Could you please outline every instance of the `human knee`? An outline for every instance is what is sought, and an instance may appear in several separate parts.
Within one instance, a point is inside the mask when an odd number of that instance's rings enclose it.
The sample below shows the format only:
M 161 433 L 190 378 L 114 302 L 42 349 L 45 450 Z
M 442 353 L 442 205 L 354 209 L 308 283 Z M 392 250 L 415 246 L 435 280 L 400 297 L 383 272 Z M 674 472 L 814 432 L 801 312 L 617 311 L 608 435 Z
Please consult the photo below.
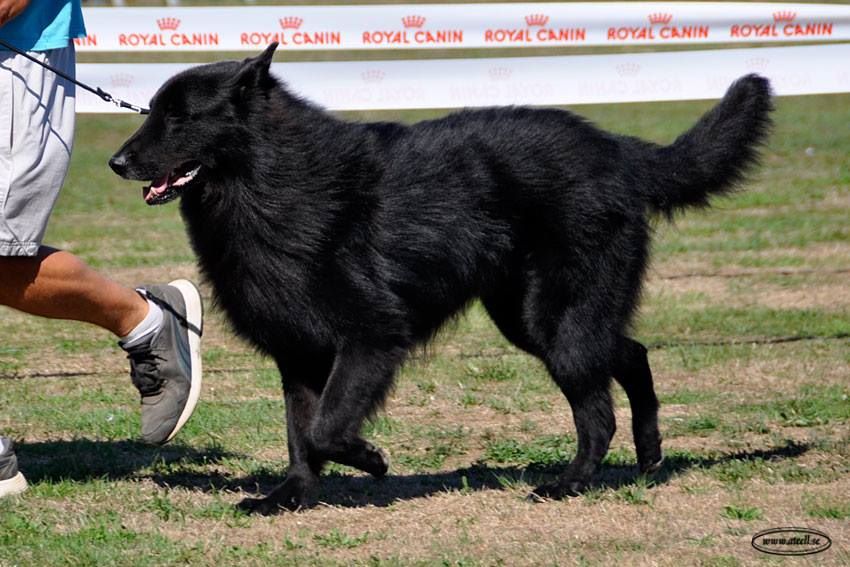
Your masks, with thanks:
M 40 262 L 37 257 L 0 256 L 0 305 L 9 306 L 16 306 L 27 290 L 33 283 L 38 275 Z

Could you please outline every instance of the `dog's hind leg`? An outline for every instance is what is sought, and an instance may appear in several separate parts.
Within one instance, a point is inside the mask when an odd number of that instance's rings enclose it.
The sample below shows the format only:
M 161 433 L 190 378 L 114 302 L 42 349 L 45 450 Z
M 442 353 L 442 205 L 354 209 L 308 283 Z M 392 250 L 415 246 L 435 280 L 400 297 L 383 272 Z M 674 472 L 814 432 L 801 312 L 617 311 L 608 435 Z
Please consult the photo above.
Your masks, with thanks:
M 661 466 L 663 458 L 660 433 L 658 427 L 658 410 L 659 404 L 654 390 L 652 375 L 647 356 L 647 350 L 642 344 L 627 337 L 623 337 L 620 355 L 614 366 L 614 378 L 623 386 L 631 405 L 633 434 L 640 471 L 644 473 L 655 473 Z
M 600 334 L 593 331 L 604 318 L 596 309 L 585 310 L 586 305 L 570 306 L 566 304 L 568 295 L 564 290 L 568 286 L 559 284 L 557 272 L 552 278 L 527 277 L 524 288 L 521 282 L 506 283 L 496 292 L 482 297 L 484 304 L 497 326 L 514 345 L 540 358 L 545 364 L 571 405 L 578 436 L 578 453 L 565 471 L 553 482 L 540 486 L 533 491 L 531 498 L 561 498 L 578 494 L 584 490 L 607 452 L 610 441 L 615 431 L 615 422 L 609 390 L 610 383 L 609 352 L 613 352 L 614 340 L 600 340 Z M 611 348 L 602 348 L 603 343 L 609 344 Z
M 550 371 L 569 401 L 572 410 L 578 438 L 578 448 L 577 453 L 564 472 L 553 481 L 539 486 L 532 491 L 531 499 L 546 498 L 560 499 L 566 496 L 576 496 L 585 490 L 608 450 L 610 442 L 616 429 L 611 397 L 609 390 L 610 379 L 602 372 L 571 374 L 557 364 L 550 366 Z
M 407 352 L 405 348 L 392 348 L 381 350 L 365 347 L 348 347 L 337 354 L 333 369 L 319 401 L 309 432 L 310 448 L 318 457 L 362 470 L 376 477 L 382 477 L 388 471 L 389 461 L 384 451 L 362 438 L 360 432 L 365 421 L 382 403 Z

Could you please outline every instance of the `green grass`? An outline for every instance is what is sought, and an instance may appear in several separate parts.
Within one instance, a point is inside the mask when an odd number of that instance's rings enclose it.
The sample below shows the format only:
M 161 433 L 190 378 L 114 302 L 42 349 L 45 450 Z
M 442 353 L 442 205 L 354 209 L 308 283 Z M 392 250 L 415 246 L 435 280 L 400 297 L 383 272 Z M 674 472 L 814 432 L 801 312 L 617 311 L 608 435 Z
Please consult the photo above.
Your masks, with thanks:
M 741 507 L 733 505 L 726 505 L 723 510 L 722 515 L 726 518 L 734 520 L 752 521 L 762 519 L 763 513 L 758 507 Z
M 771 417 L 786 426 L 803 427 L 850 421 L 850 388 L 837 385 L 826 387 L 807 385 L 800 389 L 798 395 L 793 398 L 772 401 L 760 404 L 745 405 L 738 408 L 743 412 L 750 412 Z
M 698 309 L 688 309 L 686 305 L 674 299 L 669 299 L 662 304 L 652 306 L 641 315 L 637 334 L 650 345 L 665 345 L 671 342 L 669 337 L 677 337 L 673 345 L 690 342 L 720 340 L 725 336 L 744 343 L 753 340 L 788 337 L 829 338 L 850 338 L 850 320 L 844 312 L 831 313 L 827 311 L 808 309 L 776 309 L 763 307 L 737 308 L 714 306 Z
M 435 471 L 441 469 L 449 457 L 466 454 L 466 442 L 467 434 L 462 427 L 453 427 L 448 429 L 441 427 L 428 427 L 424 428 L 415 428 L 410 431 L 420 442 L 415 445 L 411 444 L 402 445 L 403 452 L 397 455 L 395 460 L 400 471 L 417 472 Z
M 488 442 L 484 453 L 485 459 L 494 463 L 528 465 L 528 464 L 549 465 L 568 462 L 570 458 L 575 452 L 575 442 L 569 435 L 542 436 L 529 442 L 522 442 L 510 439 L 501 439 Z
M 367 542 L 369 538 L 369 533 L 367 532 L 355 537 L 341 532 L 336 529 L 324 534 L 315 534 L 314 539 L 320 546 L 332 549 L 345 548 L 355 548 Z
M 57 517 L 54 522 L 32 520 L 21 514 L 9 511 L 0 517 L 0 560 L 13 561 L 17 564 L 74 566 L 81 565 L 110 565 L 123 564 L 146 565 L 161 565 L 185 560 L 187 549 L 181 544 L 165 537 L 140 532 L 123 527 L 120 515 L 115 512 L 85 514 L 76 518 L 66 531 L 56 528 L 65 523 Z
M 844 520 L 850 519 L 850 500 L 845 499 L 843 502 L 830 502 L 811 500 L 804 502 L 804 505 L 807 515 L 812 518 L 821 519 Z
M 652 486 L 652 481 L 648 480 L 644 476 L 640 476 L 633 484 L 626 485 L 618 489 L 615 493 L 617 498 L 631 505 L 647 506 L 652 504 L 649 494 L 649 491 Z
M 704 436 L 718 429 L 719 425 L 718 417 L 701 415 L 681 421 L 669 423 L 666 429 L 667 437 L 688 436 Z
M 778 459 L 774 461 L 758 457 L 753 459 L 739 460 L 732 460 L 717 464 L 708 470 L 710 477 L 732 486 L 741 486 L 744 482 L 756 479 L 772 484 L 798 483 L 802 484 L 819 481 L 828 481 L 839 477 L 849 470 L 846 458 L 835 467 L 825 465 L 815 466 L 799 464 L 793 461 Z

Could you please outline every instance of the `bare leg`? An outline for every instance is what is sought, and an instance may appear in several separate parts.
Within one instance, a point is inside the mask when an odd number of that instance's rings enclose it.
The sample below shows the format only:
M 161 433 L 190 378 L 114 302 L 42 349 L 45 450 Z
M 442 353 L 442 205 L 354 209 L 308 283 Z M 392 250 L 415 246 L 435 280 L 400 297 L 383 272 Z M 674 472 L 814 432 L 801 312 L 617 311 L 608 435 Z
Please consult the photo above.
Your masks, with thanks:
M 147 302 L 135 291 L 120 285 L 94 271 L 73 254 L 43 246 L 36 257 L 0 257 L 0 304 L 31 314 L 49 318 L 73 320 L 94 324 L 110 331 L 118 337 L 125 336 L 144 319 L 148 310 Z

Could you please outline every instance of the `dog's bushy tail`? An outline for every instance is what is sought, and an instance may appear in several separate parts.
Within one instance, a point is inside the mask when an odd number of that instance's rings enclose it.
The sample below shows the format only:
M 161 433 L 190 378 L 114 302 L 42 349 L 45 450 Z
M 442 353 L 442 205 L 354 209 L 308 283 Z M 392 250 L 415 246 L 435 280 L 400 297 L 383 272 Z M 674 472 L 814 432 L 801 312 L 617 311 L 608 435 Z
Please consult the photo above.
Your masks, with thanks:
M 730 192 L 757 160 L 759 147 L 765 140 L 771 125 L 769 113 L 772 109 L 771 92 L 768 80 L 752 73 L 741 78 L 731 85 L 722 100 L 690 129 L 668 146 L 655 148 L 650 159 L 650 180 L 644 188 L 646 200 L 652 209 L 670 217 L 679 209 L 708 206 L 709 197 Z

